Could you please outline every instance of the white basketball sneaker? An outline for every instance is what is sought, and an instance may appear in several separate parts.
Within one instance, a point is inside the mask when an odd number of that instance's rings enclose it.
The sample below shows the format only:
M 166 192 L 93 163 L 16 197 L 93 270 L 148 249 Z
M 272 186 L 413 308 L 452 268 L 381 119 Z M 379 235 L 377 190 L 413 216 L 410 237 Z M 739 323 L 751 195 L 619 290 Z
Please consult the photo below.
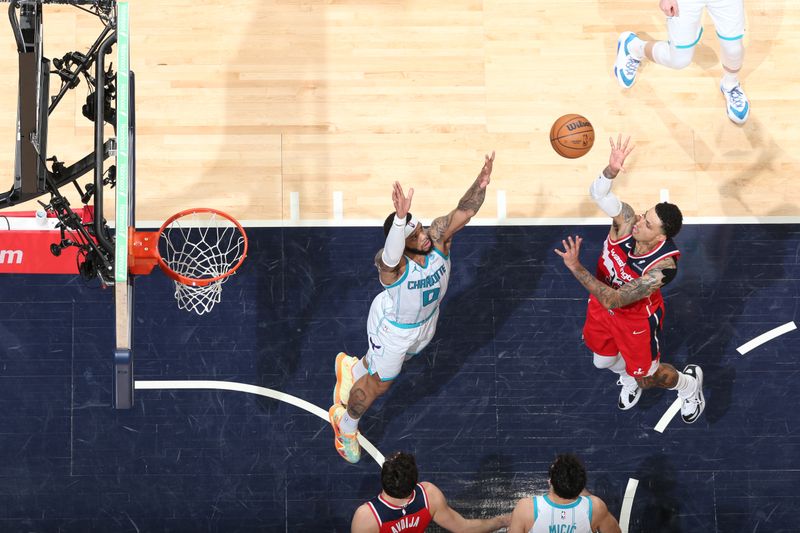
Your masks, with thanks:
M 692 364 L 688 364 L 683 371 L 686 375 L 694 376 L 697 381 L 697 391 L 688 398 L 683 399 L 681 407 L 681 416 L 684 422 L 688 424 L 694 423 L 701 415 L 705 407 L 705 402 L 702 388 L 703 384 L 703 374 L 702 370 L 699 366 Z
M 741 88 L 738 82 L 732 89 L 726 90 L 721 84 L 720 89 L 726 100 L 726 104 L 727 114 L 730 120 L 737 124 L 744 124 L 748 118 L 750 109 L 749 105 L 749 101 Z
M 635 380 L 631 379 L 632 383 L 625 384 L 622 379 L 617 380 L 617 384 L 622 386 L 619 397 L 618 404 L 619 409 L 624 410 L 630 409 L 636 405 L 641 397 L 642 393 L 642 389 L 638 385 Z
M 628 47 L 633 40 L 638 39 L 635 33 L 627 31 L 621 34 L 618 40 L 616 58 L 614 68 L 614 74 L 621 87 L 625 89 L 629 88 L 634 84 L 637 71 L 642 61 L 632 56 Z

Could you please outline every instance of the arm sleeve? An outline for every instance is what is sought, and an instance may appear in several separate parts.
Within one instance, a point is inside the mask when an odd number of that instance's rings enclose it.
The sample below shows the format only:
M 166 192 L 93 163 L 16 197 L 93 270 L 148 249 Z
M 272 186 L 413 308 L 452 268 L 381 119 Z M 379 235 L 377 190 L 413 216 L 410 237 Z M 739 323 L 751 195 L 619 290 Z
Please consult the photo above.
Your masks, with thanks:
M 394 267 L 399 263 L 402 258 L 405 247 L 405 232 L 404 230 L 406 223 L 405 219 L 400 219 L 395 215 L 392 226 L 387 236 L 381 257 L 384 264 L 388 267 Z
M 611 217 L 615 217 L 620 214 L 622 208 L 622 204 L 618 198 L 611 192 L 612 180 L 605 177 L 601 173 L 592 183 L 589 189 L 590 194 L 602 211 Z

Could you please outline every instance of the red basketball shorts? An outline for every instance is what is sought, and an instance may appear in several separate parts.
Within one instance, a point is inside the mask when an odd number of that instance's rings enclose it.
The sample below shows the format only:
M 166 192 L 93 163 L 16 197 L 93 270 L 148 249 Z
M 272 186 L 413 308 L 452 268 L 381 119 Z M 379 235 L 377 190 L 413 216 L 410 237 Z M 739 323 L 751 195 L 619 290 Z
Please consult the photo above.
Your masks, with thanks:
M 583 330 L 584 343 L 593 352 L 602 356 L 615 356 L 621 354 L 626 364 L 626 372 L 631 376 L 638 378 L 650 375 L 656 370 L 660 355 L 660 348 L 664 309 L 663 304 L 654 310 L 650 316 L 638 313 L 632 313 L 617 309 L 610 311 L 603 307 L 595 297 L 591 296 L 588 306 L 586 319 Z

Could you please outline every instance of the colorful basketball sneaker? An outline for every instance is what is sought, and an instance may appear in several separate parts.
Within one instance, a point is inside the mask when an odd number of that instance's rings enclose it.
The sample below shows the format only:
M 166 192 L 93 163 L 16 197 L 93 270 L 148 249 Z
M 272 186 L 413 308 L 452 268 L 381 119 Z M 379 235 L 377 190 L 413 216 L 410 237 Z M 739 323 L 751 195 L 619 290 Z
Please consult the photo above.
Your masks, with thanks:
M 639 59 L 634 58 L 631 54 L 628 47 L 633 40 L 638 38 L 634 32 L 626 31 L 621 34 L 618 40 L 617 47 L 617 53 L 614 68 L 614 74 L 621 87 L 626 89 L 631 87 L 634 84 L 637 71 L 641 63 Z
M 642 393 L 642 390 L 632 378 L 633 384 L 626 384 L 620 379 L 616 384 L 622 386 L 619 397 L 618 404 L 619 409 L 624 410 L 630 409 L 636 405 L 641 397 Z
M 352 434 L 342 434 L 339 428 L 339 423 L 346 411 L 345 407 L 340 404 L 334 404 L 329 410 L 329 419 L 334 431 L 335 437 L 334 441 L 336 450 L 345 460 L 351 463 L 356 463 L 360 461 L 361 449 L 358 440 L 358 431 Z
M 346 406 L 349 399 L 350 392 L 354 381 L 352 371 L 353 366 L 360 361 L 358 358 L 349 356 L 345 353 L 341 352 L 337 355 L 335 363 L 336 383 L 333 394 L 333 400 L 334 404 L 338 403 Z
M 701 415 L 705 407 L 705 402 L 702 388 L 703 384 L 703 374 L 702 370 L 699 366 L 692 364 L 688 364 L 683 371 L 686 375 L 694 376 L 697 381 L 697 389 L 695 393 L 688 398 L 683 399 L 681 407 L 681 416 L 684 422 L 688 424 L 694 423 Z
M 726 100 L 726 104 L 727 114 L 730 120 L 737 124 L 744 124 L 749 116 L 749 101 L 741 88 L 738 82 L 732 89 L 726 90 L 721 84 L 720 89 Z

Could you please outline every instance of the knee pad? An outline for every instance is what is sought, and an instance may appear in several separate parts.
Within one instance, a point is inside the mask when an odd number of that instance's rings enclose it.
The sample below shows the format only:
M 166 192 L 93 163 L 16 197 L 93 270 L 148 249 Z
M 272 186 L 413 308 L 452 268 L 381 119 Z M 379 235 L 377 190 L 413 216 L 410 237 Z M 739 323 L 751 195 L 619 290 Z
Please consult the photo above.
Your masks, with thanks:
M 677 69 L 683 69 L 690 65 L 694 54 L 694 45 L 684 48 L 679 48 L 664 41 L 660 41 L 654 44 L 652 51 L 653 59 L 657 63 L 670 68 Z
M 744 51 L 743 43 L 741 38 L 732 39 L 719 38 L 722 64 L 728 71 L 736 72 L 741 69 L 743 63 Z
M 612 356 L 603 356 L 593 352 L 593 362 L 595 367 L 599 369 L 605 369 L 610 368 L 620 359 L 620 355 Z

